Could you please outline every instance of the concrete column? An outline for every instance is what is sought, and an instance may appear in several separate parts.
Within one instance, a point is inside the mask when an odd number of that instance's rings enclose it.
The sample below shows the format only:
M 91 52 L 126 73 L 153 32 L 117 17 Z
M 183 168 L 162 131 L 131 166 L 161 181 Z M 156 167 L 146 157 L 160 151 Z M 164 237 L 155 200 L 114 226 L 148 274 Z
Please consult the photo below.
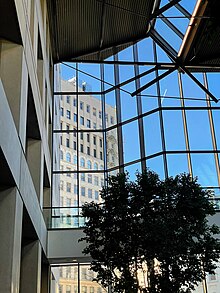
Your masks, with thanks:
M 19 293 L 20 271 L 21 244 L 22 225 L 23 203 L 18 192 L 16 188 L 11 188 L 0 192 L 0 257 L 0 291 L 6 293 Z
M 20 289 L 20 293 L 40 293 L 41 291 L 41 247 L 40 242 L 37 240 L 26 245 L 22 248 L 21 269 Z
M 1 49 L 0 75 L 3 85 L 8 101 L 14 120 L 17 130 L 19 130 L 20 114 L 20 109 L 21 87 L 22 68 L 23 50 L 23 46 L 12 43 L 6 42 L 2 42 Z
M 31 174 L 35 188 L 41 207 L 42 207 L 43 203 L 43 170 L 44 166 L 43 161 L 43 157 L 42 142 L 39 140 L 29 139 L 27 143 L 27 160 Z

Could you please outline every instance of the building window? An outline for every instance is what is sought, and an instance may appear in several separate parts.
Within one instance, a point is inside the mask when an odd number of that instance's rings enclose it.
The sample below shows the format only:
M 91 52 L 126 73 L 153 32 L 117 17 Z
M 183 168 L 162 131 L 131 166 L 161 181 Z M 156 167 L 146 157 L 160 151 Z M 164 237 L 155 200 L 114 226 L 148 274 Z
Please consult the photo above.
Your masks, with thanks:
M 61 149 L 60 153 L 60 157 L 62 161 L 63 159 L 63 151 Z
M 77 194 L 78 192 L 78 186 L 74 184 L 74 194 Z
M 74 140 L 73 145 L 74 150 L 77 150 L 77 144 Z
M 66 154 L 66 161 L 70 163 L 71 161 L 71 156 L 69 152 Z
M 81 187 L 81 196 L 85 196 L 85 187 Z
M 96 149 L 94 149 L 94 154 L 93 154 L 96 159 Z
M 90 287 L 90 293 L 94 293 L 94 287 Z
M 99 200 L 99 192 L 97 191 L 95 191 L 95 199 L 98 200 Z
M 63 142 L 63 138 L 64 137 L 60 136 L 60 143 L 62 146 Z
M 96 129 L 96 123 L 94 121 L 93 125 L 93 128 Z
M 91 123 L 90 119 L 87 119 L 87 128 L 91 128 Z
M 105 119 L 107 123 L 108 121 L 108 114 L 105 114 Z
M 90 160 L 88 160 L 87 163 L 87 167 L 88 169 L 92 169 L 92 164 Z
M 69 139 L 67 137 L 66 142 L 66 147 L 70 147 Z
M 87 147 L 87 155 L 90 155 L 90 147 Z
M 85 173 L 81 173 L 81 181 L 85 181 Z
M 69 207 L 71 206 L 71 200 L 72 199 L 68 198 L 66 200 L 66 206 Z
M 98 170 L 98 164 L 96 163 L 94 163 L 94 170 Z
M 104 170 L 104 166 L 102 165 L 100 165 L 100 170 Z
M 82 116 L 80 116 L 80 124 L 83 125 L 84 125 L 84 117 Z
M 83 144 L 80 144 L 80 150 L 83 154 L 84 151 L 84 147 Z
M 81 131 L 80 135 L 80 139 L 83 140 L 83 133 Z
M 96 108 L 93 107 L 93 116 L 96 116 Z
M 100 150 L 100 159 L 103 160 L 103 154 Z
M 73 162 L 76 166 L 77 162 L 77 156 L 75 154 L 74 156 Z
M 66 115 L 67 119 L 71 119 L 71 113 L 68 109 L 66 112 Z
M 60 184 L 60 190 L 63 190 L 64 183 L 61 179 Z
M 83 110 L 84 108 L 84 104 L 81 100 L 80 102 L 80 109 Z
M 66 186 L 66 190 L 67 192 L 71 192 L 71 183 L 67 182 Z
M 99 184 L 99 180 L 98 176 L 94 176 L 94 183 L 97 187 Z
M 114 124 L 114 119 L 111 115 L 110 120 L 111 124 Z
M 63 127 L 63 123 L 61 121 L 60 126 L 61 131 Z
M 82 158 L 80 160 L 80 165 L 81 167 L 85 167 L 85 160 L 86 159 Z
M 88 198 L 92 198 L 92 189 L 88 189 Z
M 103 112 L 99 111 L 99 116 L 100 120 L 102 117 L 102 113 Z
M 90 113 L 90 105 L 87 104 L 86 106 L 87 112 L 88 113 Z
M 74 113 L 74 122 L 77 122 L 77 115 L 78 114 Z
M 100 147 L 102 147 L 102 139 L 100 139 Z
M 73 106 L 76 107 L 77 105 L 77 101 L 75 97 L 73 100 Z
M 87 287 L 86 286 L 82 286 L 82 293 L 87 293 Z
M 66 173 L 67 178 L 68 177 L 71 177 L 71 173 L 68 172 L 71 172 L 71 168 L 67 167 L 66 170 L 68 173 Z
M 59 285 L 59 293 L 63 293 L 63 285 Z M 62 273 L 61 276 L 62 278 Z
M 66 126 L 66 130 L 69 131 L 70 129 L 70 125 L 68 123 Z
M 66 286 L 66 293 L 71 293 L 71 286 L 67 285 Z
M 60 113 L 61 114 L 59 115 L 64 116 L 64 110 L 61 106 Z
M 90 134 L 87 134 L 87 142 L 90 142 Z
M 92 185 L 92 175 L 90 174 L 88 174 L 88 183 L 91 183 Z
M 77 130 L 74 128 L 73 136 L 76 137 L 77 136 L 76 133 Z
M 69 103 L 70 103 L 70 96 L 66 96 L 66 102 Z
M 93 144 L 96 145 L 96 136 L 93 136 Z

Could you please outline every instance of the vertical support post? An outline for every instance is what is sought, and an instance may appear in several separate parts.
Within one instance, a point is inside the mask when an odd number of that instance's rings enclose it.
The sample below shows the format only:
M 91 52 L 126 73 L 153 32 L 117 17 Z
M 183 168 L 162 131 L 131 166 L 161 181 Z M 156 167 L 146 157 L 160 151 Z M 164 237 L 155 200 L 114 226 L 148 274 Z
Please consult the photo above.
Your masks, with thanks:
M 8 293 L 19 293 L 20 273 L 21 244 L 22 226 L 23 203 L 20 197 L 19 193 L 16 188 L 11 188 L 0 192 L 0 253 L 1 266 L 0 271 L 0 288 L 1 292 Z
M 136 99 L 137 105 L 137 111 L 139 118 L 138 117 L 139 136 L 140 145 L 141 163 L 141 168 L 143 173 L 146 169 L 146 162 L 144 158 L 145 158 L 145 148 L 144 131 L 143 118 L 139 116 L 143 115 L 142 114 L 142 102 L 140 94 L 139 96 L 138 94 Z M 134 67 L 135 77 L 139 75 L 139 68 L 136 62 L 138 62 L 138 53 L 137 44 L 136 42 L 133 46 L 133 50 L 134 62 L 135 62 Z M 140 87 L 140 79 L 138 78 L 139 79 L 135 79 L 135 83 L 136 89 L 137 91 Z

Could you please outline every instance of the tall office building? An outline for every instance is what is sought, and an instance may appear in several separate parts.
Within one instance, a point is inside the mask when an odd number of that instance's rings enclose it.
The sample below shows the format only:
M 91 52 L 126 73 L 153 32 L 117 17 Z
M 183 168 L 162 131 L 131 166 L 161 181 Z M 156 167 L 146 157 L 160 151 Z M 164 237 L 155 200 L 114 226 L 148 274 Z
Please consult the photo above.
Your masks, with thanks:
M 59 0 L 0 0 L 0 240 L 0 292 L 7 293 L 37 293 L 58 292 L 58 285 L 60 280 L 60 292 L 64 293 L 101 291 L 100 287 L 89 282 L 93 273 L 88 270 L 91 257 L 81 253 L 85 244 L 77 240 L 84 235 L 79 225 L 80 205 L 87 200 L 98 200 L 98 191 L 109 174 L 129 170 L 132 180 L 136 171 L 142 172 L 147 166 L 164 178 L 185 172 L 198 177 L 202 186 L 211 190 L 217 203 L 219 198 L 220 176 L 219 154 L 220 150 L 219 90 L 220 46 L 219 42 L 220 32 L 218 19 L 219 1 L 195 0 L 189 1 L 131 0 L 117 1 Z M 214 275 L 208 275 L 198 290 L 203 293 L 219 293 L 219 271 Z M 64 267 L 64 278 L 75 279 L 74 285 L 60 277 L 60 266 Z M 211 220 L 220 225 L 218 212 Z M 60 67 L 66 81 L 61 81 Z

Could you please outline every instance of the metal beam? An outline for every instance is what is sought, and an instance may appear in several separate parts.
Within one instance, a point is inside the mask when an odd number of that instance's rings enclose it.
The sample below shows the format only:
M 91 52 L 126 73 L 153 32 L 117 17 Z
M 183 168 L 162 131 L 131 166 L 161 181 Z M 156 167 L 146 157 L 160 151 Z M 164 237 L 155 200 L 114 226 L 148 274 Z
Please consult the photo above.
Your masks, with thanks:
M 148 83 L 137 90 L 130 95 L 133 96 L 134 96 L 138 94 L 155 83 L 158 81 L 162 79 L 177 69 L 177 66 L 176 66 L 173 68 L 168 70 Z
M 145 76 L 153 72 L 159 68 L 159 66 L 155 66 L 155 67 L 148 70 L 142 73 L 119 84 L 112 87 L 113 88 L 107 89 L 104 93 L 106 94 L 110 92 L 127 84 Z
M 173 1 L 169 1 L 171 2 L 167 4 L 162 7 L 154 12 L 150 17 L 150 21 L 151 20 L 155 18 L 160 15 L 160 14 L 164 12 L 175 5 L 179 3 L 181 0 L 171 0 Z
M 150 35 L 153 39 L 167 54 L 174 62 L 175 65 L 180 68 L 184 72 L 207 94 L 217 103 L 218 101 L 214 95 L 207 89 L 205 87 L 186 67 L 184 64 L 182 64 L 179 58 L 173 54 L 173 53 L 170 49 L 170 48 L 167 48 L 167 44 L 170 47 L 170 45 L 158 34 L 156 30 L 152 29 L 150 32 Z
M 149 33 L 149 34 L 154 41 L 162 48 L 173 61 L 175 61 L 178 55 L 177 51 L 163 38 L 162 37 L 156 30 L 152 28 Z
M 191 18 L 191 14 L 182 6 L 178 3 L 174 5 L 181 13 L 189 19 Z M 169 0 L 170 2 L 173 0 Z
M 170 21 L 167 19 L 165 15 L 161 14 L 162 18 L 160 19 L 170 28 L 182 39 L 184 38 L 184 34 Z

